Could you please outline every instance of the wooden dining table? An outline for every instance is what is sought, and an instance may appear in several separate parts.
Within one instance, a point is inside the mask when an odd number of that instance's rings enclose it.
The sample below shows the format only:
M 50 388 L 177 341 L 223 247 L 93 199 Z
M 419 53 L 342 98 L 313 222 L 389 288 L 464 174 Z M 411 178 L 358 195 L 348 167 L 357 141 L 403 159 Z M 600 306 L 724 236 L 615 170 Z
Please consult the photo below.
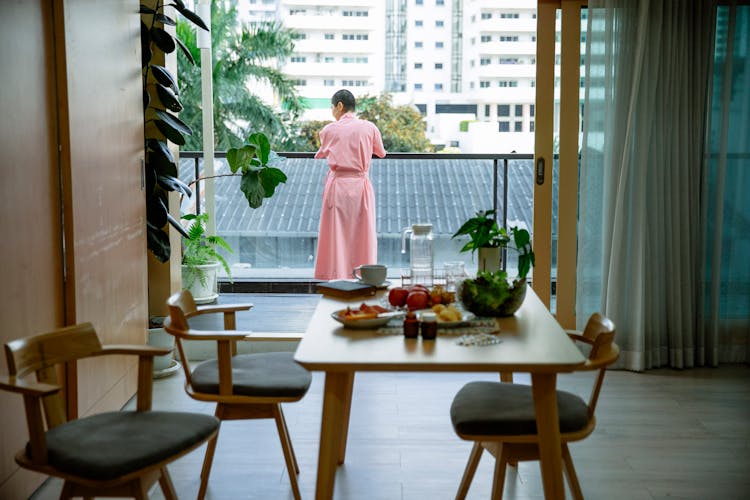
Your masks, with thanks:
M 514 316 L 496 319 L 500 343 L 470 346 L 457 344 L 455 335 L 438 335 L 437 340 L 407 339 L 399 334 L 384 334 L 375 330 L 348 329 L 332 318 L 330 313 L 348 306 L 355 306 L 363 301 L 323 297 L 314 312 L 306 332 L 295 353 L 295 360 L 310 370 L 325 372 L 323 403 L 316 489 L 316 500 L 332 499 L 337 467 L 344 463 L 355 372 L 362 371 L 397 372 L 406 371 L 447 372 L 530 372 L 540 446 L 540 462 L 545 499 L 565 499 L 556 390 L 557 373 L 572 371 L 585 362 L 584 357 L 530 287 L 522 305 Z M 376 303 L 379 297 L 371 297 L 366 303 Z

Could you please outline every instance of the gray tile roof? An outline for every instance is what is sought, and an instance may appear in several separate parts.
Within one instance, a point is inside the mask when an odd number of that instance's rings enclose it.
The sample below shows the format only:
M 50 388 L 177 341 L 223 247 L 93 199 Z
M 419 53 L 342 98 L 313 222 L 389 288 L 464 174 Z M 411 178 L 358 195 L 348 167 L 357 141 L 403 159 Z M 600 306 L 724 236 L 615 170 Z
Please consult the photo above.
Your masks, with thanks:
M 492 160 L 458 159 L 392 159 L 372 160 L 370 174 L 376 197 L 378 235 L 382 237 L 398 237 L 402 229 L 416 222 L 432 222 L 435 235 L 451 235 L 478 210 L 492 208 L 493 185 Z M 239 180 L 235 178 L 220 178 L 216 182 L 217 231 L 224 236 L 262 236 L 313 237 L 317 235 L 324 178 L 328 166 L 325 160 L 287 158 L 278 166 L 288 175 L 288 182 L 279 186 L 273 198 L 264 200 L 262 208 L 251 209 L 238 189 Z M 509 160 L 508 219 L 509 225 L 522 225 L 530 229 L 532 224 L 533 169 L 531 160 Z M 192 161 L 183 159 L 181 163 L 181 179 L 193 180 Z M 498 210 L 502 215 L 502 163 L 500 161 L 498 195 Z M 216 158 L 216 173 L 228 173 L 225 160 Z

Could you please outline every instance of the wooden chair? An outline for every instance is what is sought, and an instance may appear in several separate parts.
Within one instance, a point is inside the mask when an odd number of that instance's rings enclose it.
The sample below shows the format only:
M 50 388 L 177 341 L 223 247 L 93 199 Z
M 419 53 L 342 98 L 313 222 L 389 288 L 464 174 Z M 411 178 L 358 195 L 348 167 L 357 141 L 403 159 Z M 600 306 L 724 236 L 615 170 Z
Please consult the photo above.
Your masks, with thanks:
M 191 370 L 187 362 L 182 363 L 186 375 L 185 389 L 188 395 L 197 400 L 216 403 L 215 416 L 221 420 L 271 418 L 275 420 L 294 497 L 299 500 L 300 494 L 297 479 L 299 468 L 280 403 L 299 401 L 306 393 L 312 380 L 311 373 L 295 362 L 291 352 L 274 352 L 237 355 L 236 344 L 237 340 L 298 340 L 300 336 L 257 334 L 236 331 L 236 312 L 250 309 L 253 305 L 214 305 L 197 307 L 189 291 L 184 290 L 168 298 L 169 315 L 164 324 L 165 330 L 176 337 L 176 345 L 183 361 L 187 360 L 182 340 L 214 341 L 217 345 L 217 358 L 199 363 Z M 224 330 L 210 331 L 192 329 L 188 322 L 189 318 L 208 313 L 224 313 Z M 209 442 L 201 474 L 201 483 L 198 498 L 204 498 L 218 436 L 214 436 Z
M 120 345 L 102 346 L 92 324 L 85 323 L 6 343 L 5 348 L 9 376 L 0 376 L 0 389 L 23 395 L 29 435 L 29 443 L 15 455 L 16 462 L 22 467 L 65 480 L 60 499 L 78 496 L 132 497 L 138 499 L 147 499 L 149 489 L 158 479 L 166 499 L 177 499 L 166 465 L 186 454 L 217 434 L 219 422 L 214 416 L 188 413 L 150 411 L 152 394 L 153 356 L 166 354 L 168 350 L 144 345 L 132 346 Z M 74 363 L 79 359 L 104 355 L 137 355 L 139 359 L 137 403 L 136 410 L 100 413 L 77 419 L 68 419 L 57 378 L 59 363 Z
M 498 500 L 502 497 L 507 464 L 515 465 L 518 461 L 539 460 L 538 443 L 533 397 L 530 386 L 503 382 L 479 381 L 466 384 L 456 395 L 451 405 L 451 418 L 455 432 L 462 439 L 475 441 L 456 496 L 457 500 L 465 498 L 484 449 L 496 457 L 492 498 Z M 595 409 L 607 366 L 614 362 L 619 356 L 619 347 L 614 343 L 615 327 L 611 321 L 599 314 L 593 314 L 589 320 L 583 334 L 569 333 L 572 340 L 588 345 L 591 349 L 586 362 L 579 370 L 599 370 L 588 403 L 576 395 L 561 390 L 557 391 L 558 408 L 564 470 L 572 494 L 575 499 L 583 499 L 567 443 L 580 440 L 591 434 L 595 426 Z

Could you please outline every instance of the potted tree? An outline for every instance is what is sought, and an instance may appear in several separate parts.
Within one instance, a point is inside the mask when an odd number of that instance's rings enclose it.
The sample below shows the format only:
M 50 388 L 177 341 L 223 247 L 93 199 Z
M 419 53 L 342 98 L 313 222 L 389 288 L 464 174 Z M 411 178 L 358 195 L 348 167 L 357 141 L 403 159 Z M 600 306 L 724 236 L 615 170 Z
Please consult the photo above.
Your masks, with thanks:
M 458 294 L 461 301 L 467 309 L 481 316 L 506 316 L 514 314 L 524 300 L 527 284 L 526 277 L 535 261 L 529 233 L 526 229 L 514 227 L 509 231 L 505 228 L 499 228 L 493 216 L 494 210 L 478 212 L 476 216 L 465 222 L 452 238 L 467 234 L 471 239 L 460 251 L 479 251 L 483 248 L 497 248 L 497 262 L 492 262 L 494 269 L 479 268 L 476 278 L 464 280 Z M 500 260 L 499 253 L 502 248 L 512 250 L 518 253 L 518 276 L 510 282 L 506 270 L 500 268 Z
M 224 239 L 217 235 L 209 235 L 206 231 L 206 225 L 209 216 L 206 212 L 197 215 L 191 214 L 185 214 L 180 218 L 191 222 L 186 231 L 188 236 L 183 238 L 182 277 L 183 281 L 183 288 L 191 291 L 196 303 L 206 303 L 213 302 L 218 296 L 216 285 L 217 281 L 217 272 L 220 264 L 231 280 L 231 271 L 225 257 L 219 252 L 220 248 L 232 254 L 232 248 Z

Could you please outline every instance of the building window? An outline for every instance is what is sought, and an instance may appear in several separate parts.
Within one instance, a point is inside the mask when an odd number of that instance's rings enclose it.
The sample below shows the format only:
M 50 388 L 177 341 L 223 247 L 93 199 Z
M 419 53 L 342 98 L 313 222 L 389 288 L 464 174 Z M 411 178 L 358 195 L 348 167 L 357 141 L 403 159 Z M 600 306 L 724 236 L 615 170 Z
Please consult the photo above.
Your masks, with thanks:
M 415 4 L 418 5 L 423 5 L 423 0 L 415 0 Z
M 444 42 L 440 41 L 436 41 L 438 42 L 435 42 L 435 48 L 440 49 L 444 48 Z
M 510 126 L 508 121 L 500 121 L 498 122 L 499 128 L 499 132 L 509 132 L 510 130 Z
M 414 45 L 416 49 L 417 48 L 422 48 L 423 46 L 423 42 L 421 41 L 416 41 Z
M 510 105 L 504 104 L 502 105 L 498 105 L 497 108 L 497 114 L 498 116 L 505 117 L 510 116 Z
M 518 117 L 522 117 L 523 115 L 523 106 L 521 105 L 515 105 L 515 116 Z
M 422 69 L 423 67 L 423 63 L 419 62 L 415 63 L 414 64 L 414 69 Z
M 501 13 L 500 16 L 501 19 L 519 19 L 519 14 L 517 13 Z
M 515 35 L 501 35 L 500 37 L 500 41 L 503 42 L 517 42 L 519 41 L 519 37 Z
M 324 59 L 324 63 L 333 63 L 334 61 L 334 57 L 330 56 L 325 56 Z
M 415 83 L 414 86 L 414 90 L 417 91 L 421 91 L 423 88 L 423 84 L 419 83 Z
M 369 39 L 369 35 L 367 34 L 343 34 L 342 37 L 343 40 L 367 40 Z
M 475 88 L 475 82 L 473 81 L 471 81 L 469 85 L 470 90 Z
M 434 65 L 434 69 L 439 70 L 439 69 L 443 69 L 443 63 L 435 63 Z
M 302 40 L 307 39 L 307 35 L 304 33 L 292 33 L 291 38 L 294 40 Z
M 440 27 L 444 27 L 444 21 L 442 20 L 436 20 L 435 23 L 435 27 L 442 28 Z
M 324 39 L 327 40 L 334 40 L 335 38 L 335 34 L 331 33 L 328 33 L 324 34 Z
M 534 121 L 530 121 L 529 126 L 529 130 L 530 132 L 534 132 L 535 130 L 535 123 Z
M 501 81 L 503 80 L 499 81 L 498 82 L 498 87 L 508 87 L 508 82 L 506 81 Z
M 294 80 L 293 81 L 295 86 L 305 86 L 307 85 L 307 81 L 304 79 L 296 79 Z
M 487 20 L 492 18 L 492 14 L 488 12 L 482 12 L 481 15 L 481 19 L 483 20 Z
M 488 81 L 480 81 L 480 88 L 489 88 L 490 86 L 490 82 Z
M 302 56 L 292 56 L 289 60 L 293 63 L 302 63 L 306 62 L 306 57 Z
M 491 108 L 489 104 L 485 105 L 484 116 L 485 116 L 489 117 L 491 110 Z
M 324 79 L 323 83 L 325 87 L 326 86 L 333 86 L 335 85 L 335 81 L 331 79 Z
M 442 92 L 443 90 L 443 84 L 441 83 L 438 83 L 434 84 L 434 90 L 437 91 Z
M 415 27 L 423 27 L 423 21 L 421 20 L 415 20 Z
M 535 104 L 530 104 L 529 108 L 530 112 L 530 116 L 535 116 Z
M 480 66 L 485 66 L 491 64 L 491 59 L 489 58 L 481 58 L 480 61 Z
M 355 11 L 347 10 L 342 12 L 342 16 L 345 17 L 368 17 L 369 15 L 368 11 L 361 10 Z
M 444 0 L 436 0 L 436 6 L 444 6 L 445 3 Z
M 291 16 L 295 15 L 304 14 L 306 13 L 306 9 L 290 9 L 289 14 Z
M 481 43 L 486 43 L 491 42 L 492 38 L 490 35 L 481 35 L 480 40 Z
M 519 64 L 519 59 L 517 58 L 499 58 L 499 61 L 498 59 L 499 64 Z
M 459 141 L 450 141 L 450 147 L 453 147 L 458 148 L 460 145 Z
M 514 124 L 514 131 L 517 132 L 522 132 L 522 122 L 520 121 L 516 121 Z

